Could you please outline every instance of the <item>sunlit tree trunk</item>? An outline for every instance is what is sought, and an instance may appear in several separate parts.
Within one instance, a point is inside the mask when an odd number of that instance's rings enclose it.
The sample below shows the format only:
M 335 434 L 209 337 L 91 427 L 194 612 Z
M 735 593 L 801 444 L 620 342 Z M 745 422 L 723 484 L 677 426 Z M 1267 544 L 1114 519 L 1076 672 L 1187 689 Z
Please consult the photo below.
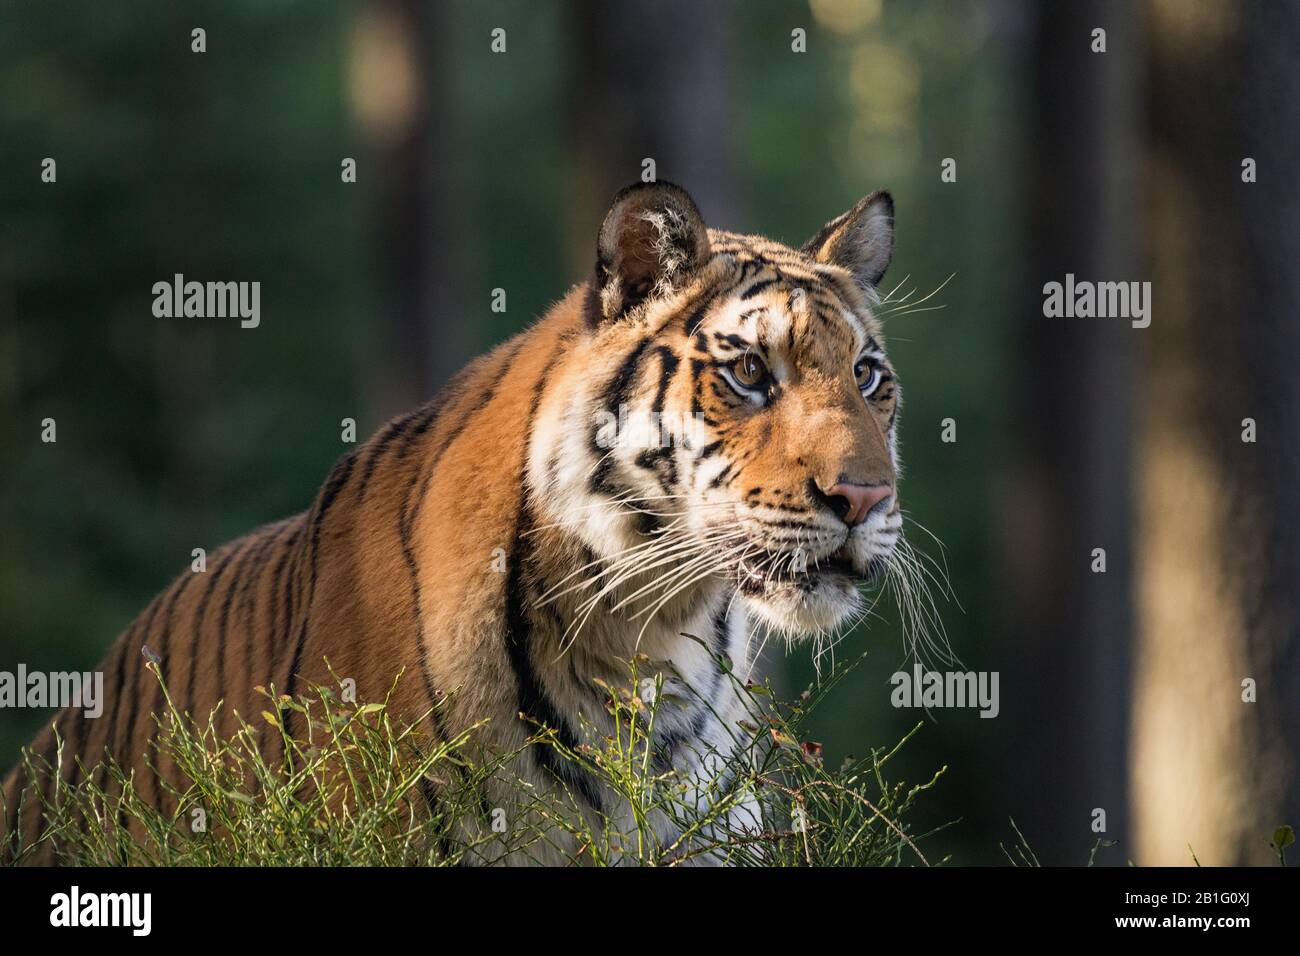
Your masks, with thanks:
M 1297 661 L 1298 522 L 1300 411 L 1296 369 L 1300 348 L 1300 218 L 1295 163 L 1300 154 L 1300 8 L 1292 3 L 1152 3 L 1150 143 L 1147 179 L 1155 305 L 1139 402 L 1139 486 L 1136 541 L 1138 650 L 1135 667 L 1132 751 L 1136 860 L 1144 864 L 1192 863 L 1189 846 L 1203 864 L 1260 863 L 1273 857 L 1266 842 L 1278 823 L 1297 823 L 1297 754 L 1300 750 L 1300 665 Z M 1256 160 L 1259 182 L 1242 182 L 1242 161 Z M 1246 418 L 1255 420 L 1257 441 L 1243 442 Z M 1243 701 L 1243 680 L 1255 683 L 1256 702 Z

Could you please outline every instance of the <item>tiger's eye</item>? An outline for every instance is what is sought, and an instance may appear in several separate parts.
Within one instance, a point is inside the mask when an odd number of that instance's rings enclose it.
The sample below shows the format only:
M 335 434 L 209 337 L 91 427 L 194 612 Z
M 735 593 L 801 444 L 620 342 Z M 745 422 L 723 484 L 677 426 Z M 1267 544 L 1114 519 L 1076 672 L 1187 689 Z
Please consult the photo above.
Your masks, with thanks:
M 748 353 L 732 364 L 732 373 L 739 384 L 747 388 L 757 388 L 763 385 L 767 379 L 768 373 L 762 361 L 755 354 Z
M 874 371 L 873 367 L 869 361 L 862 358 L 855 367 L 855 375 L 858 386 L 862 388 L 869 384 L 872 375 Z
M 884 374 L 879 367 L 866 358 L 862 358 L 854 367 L 856 381 L 860 391 L 864 397 L 868 398 L 873 395 L 883 379 Z

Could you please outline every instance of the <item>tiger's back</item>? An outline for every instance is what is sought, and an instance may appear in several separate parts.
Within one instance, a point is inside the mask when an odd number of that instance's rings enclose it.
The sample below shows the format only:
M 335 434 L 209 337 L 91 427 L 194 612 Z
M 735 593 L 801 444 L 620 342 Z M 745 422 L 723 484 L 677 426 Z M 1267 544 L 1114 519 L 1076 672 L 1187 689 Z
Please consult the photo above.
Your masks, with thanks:
M 135 771 L 138 795 L 169 813 L 173 802 L 149 766 L 174 786 L 184 783 L 168 760 L 155 758 L 156 715 L 164 711 L 163 683 L 176 709 L 202 723 L 213 711 L 218 732 L 233 735 L 238 722 L 272 706 L 267 693 L 294 695 L 310 684 L 330 681 L 329 668 L 356 681 L 358 700 L 383 699 L 400 671 L 409 676 L 396 684 L 396 709 L 416 716 L 442 699 L 417 640 L 410 639 L 419 616 L 421 562 L 457 563 L 454 551 L 420 548 L 413 540 L 431 489 L 440 487 L 438 461 L 475 441 L 462 435 L 470 418 L 491 401 L 495 382 L 506 374 L 529 375 L 526 363 L 510 370 L 530 339 L 547 337 L 537 328 L 473 363 L 434 399 L 409 414 L 393 419 L 363 446 L 339 458 L 309 511 L 262 527 L 211 552 L 202 571 L 183 571 L 120 634 L 96 669 L 105 674 L 105 712 L 93 719 L 74 706 L 59 712 L 28 747 L 39 764 L 54 765 L 62 739 L 61 779 L 76 787 L 84 766 L 108 795 L 117 792 L 104 761 L 109 756 L 127 772 Z M 37 786 L 47 802 L 55 796 L 52 775 L 29 782 L 20 764 L 4 780 L 6 846 L 35 844 L 44 829 Z M 279 735 L 258 719 L 261 744 L 268 759 L 282 758 Z M 51 863 L 55 849 L 48 843 L 30 862 Z M 296 732 L 294 711 L 284 710 L 288 731 Z

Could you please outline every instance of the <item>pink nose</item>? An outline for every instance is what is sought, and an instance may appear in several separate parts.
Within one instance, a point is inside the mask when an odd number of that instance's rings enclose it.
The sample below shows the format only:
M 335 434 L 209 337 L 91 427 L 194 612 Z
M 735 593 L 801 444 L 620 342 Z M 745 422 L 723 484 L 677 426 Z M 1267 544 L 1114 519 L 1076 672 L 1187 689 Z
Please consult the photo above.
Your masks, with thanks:
M 855 526 L 863 522 L 871 510 L 879 503 L 892 495 L 892 487 L 888 485 L 878 485 L 868 486 L 845 483 L 837 483 L 823 492 L 832 500 L 839 498 L 847 502 L 847 509 L 835 508 L 843 521 L 850 526 Z

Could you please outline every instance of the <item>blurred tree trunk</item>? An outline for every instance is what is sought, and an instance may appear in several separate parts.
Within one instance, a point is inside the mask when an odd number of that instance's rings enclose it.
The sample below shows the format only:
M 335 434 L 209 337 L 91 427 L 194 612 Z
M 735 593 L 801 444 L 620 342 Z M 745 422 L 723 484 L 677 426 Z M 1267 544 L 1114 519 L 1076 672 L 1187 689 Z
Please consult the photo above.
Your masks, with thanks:
M 1296 365 L 1300 351 L 1300 210 L 1293 167 L 1300 152 L 1300 6 L 1290 2 L 1153 4 L 1150 38 L 1151 141 L 1148 174 L 1155 309 L 1141 399 L 1137 554 L 1138 626 L 1132 757 L 1137 861 L 1144 864 L 1190 863 L 1189 845 L 1203 864 L 1226 865 L 1269 862 L 1267 841 L 1276 825 L 1297 822 L 1297 758 L 1300 754 L 1300 673 L 1297 596 L 1300 579 L 1300 459 L 1300 398 Z M 1258 183 L 1242 182 L 1243 158 L 1258 162 Z M 1257 684 L 1258 703 L 1242 702 L 1244 679 Z M 1245 418 L 1256 421 L 1257 443 L 1241 440 Z
M 458 116 L 453 98 L 444 93 L 450 88 L 451 52 L 444 49 L 456 35 L 447 22 L 454 12 L 450 5 L 413 0 L 374 0 L 360 8 L 354 28 L 352 96 L 367 143 L 369 162 L 358 175 L 374 177 L 379 205 L 379 270 L 384 279 L 381 296 L 389 330 L 380 365 L 371 376 L 372 403 L 385 417 L 424 401 L 471 358 L 476 346 L 464 310 L 461 251 L 471 244 L 456 175 L 448 175 L 448 167 L 460 149 Z
M 660 0 L 654 3 L 610 3 L 599 0 L 572 0 L 569 8 L 578 40 L 578 62 L 571 129 L 578 148 L 579 188 L 569 244 L 583 273 L 593 265 L 595 231 L 615 191 L 640 179 L 644 158 L 655 160 L 657 177 L 675 182 L 691 193 L 709 226 L 734 227 L 734 169 L 730 161 L 727 134 L 734 126 L 727 114 L 728 43 L 725 29 L 728 19 L 727 3 L 692 0 Z
M 1072 273 L 1081 281 L 1138 280 L 1134 189 L 1141 94 L 1135 52 L 1139 24 L 1127 0 L 1036 5 L 1032 83 L 1034 93 L 1028 139 L 1029 290 L 1018 338 L 1022 348 L 1015 450 L 1000 512 L 1008 515 L 1005 671 L 1002 713 L 1016 736 L 1010 771 L 1003 780 L 1005 804 L 1044 864 L 1082 864 L 1097 836 L 1125 842 L 1127 696 L 1131 621 L 1130 526 L 1130 355 L 1144 333 L 1121 319 L 1044 317 L 1042 286 Z M 1104 27 L 1108 52 L 1093 54 L 1091 31 Z M 1105 549 L 1106 573 L 1092 573 L 1093 549 Z M 1105 810 L 1105 834 L 1091 830 L 1096 809 Z M 1103 853 L 1098 862 L 1121 860 Z

